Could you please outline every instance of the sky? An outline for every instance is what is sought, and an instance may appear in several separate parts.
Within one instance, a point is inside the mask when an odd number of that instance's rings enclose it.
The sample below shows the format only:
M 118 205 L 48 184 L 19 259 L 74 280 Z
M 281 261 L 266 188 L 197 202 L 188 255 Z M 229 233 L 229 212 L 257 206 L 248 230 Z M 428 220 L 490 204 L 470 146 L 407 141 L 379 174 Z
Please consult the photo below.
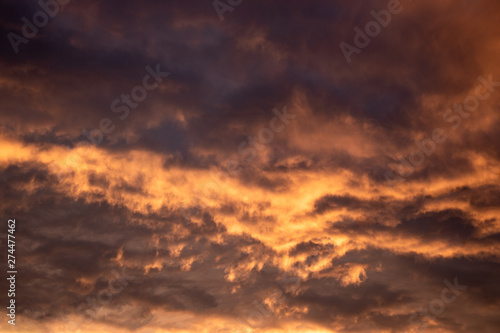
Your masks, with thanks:
M 473 332 L 494 333 L 500 330 L 500 114 L 500 2 L 493 0 L 367 0 L 255 1 L 243 0 L 189 1 L 3 0 L 0 5 L 0 159 L 1 263 L 1 332 L 80 333 L 183 333 L 187 332 L 218 333 Z M 15 219 L 16 262 L 15 322 L 8 315 L 7 244 L 9 219 Z

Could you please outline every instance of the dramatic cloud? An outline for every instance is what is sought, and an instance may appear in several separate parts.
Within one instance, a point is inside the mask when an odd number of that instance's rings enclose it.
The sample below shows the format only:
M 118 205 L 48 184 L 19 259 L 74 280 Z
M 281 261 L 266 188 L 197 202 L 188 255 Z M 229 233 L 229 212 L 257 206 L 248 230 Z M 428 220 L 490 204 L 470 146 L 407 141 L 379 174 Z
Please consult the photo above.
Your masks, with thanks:
M 0 207 L 4 221 L 0 234 L 3 254 L 7 251 L 7 219 L 16 219 L 16 326 L 9 324 L 4 313 L 0 328 L 1 332 L 137 332 L 141 333 L 180 332 L 498 332 L 500 304 L 500 149 L 499 3 L 493 0 L 465 1 L 372 0 L 359 3 L 344 1 L 209 1 L 196 3 L 173 1 L 120 1 L 4 0 L 0 5 L 0 97 L 3 102 L 0 112 Z M 4 277 L 0 285 L 4 310 L 8 305 L 9 283 Z M 0 267 L 7 272 L 5 259 Z

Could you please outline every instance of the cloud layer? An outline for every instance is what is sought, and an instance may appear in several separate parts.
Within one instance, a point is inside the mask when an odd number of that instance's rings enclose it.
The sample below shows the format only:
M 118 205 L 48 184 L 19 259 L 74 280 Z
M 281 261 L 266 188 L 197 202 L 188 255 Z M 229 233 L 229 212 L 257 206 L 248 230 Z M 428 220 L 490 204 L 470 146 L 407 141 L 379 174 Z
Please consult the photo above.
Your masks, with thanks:
M 24 16 L 30 23 L 42 7 L 37 2 L 6 0 L 0 6 L 0 68 L 0 148 L 0 208 L 5 219 L 17 219 L 18 328 L 1 322 L 0 329 L 7 332 L 278 332 L 495 332 L 499 331 L 500 177 L 500 73 L 497 67 L 500 46 L 499 5 L 497 1 L 400 1 L 401 11 L 348 63 L 339 45 L 343 42 L 355 45 L 358 26 L 361 30 L 392 2 L 373 0 L 360 4 L 343 1 L 244 1 L 224 12 L 222 22 L 211 1 L 195 3 L 172 1 L 68 1 L 35 35 L 13 48 L 8 33 L 23 37 Z M 451 289 L 455 281 L 466 289 Z M 5 279 L 0 288 L 8 290 Z

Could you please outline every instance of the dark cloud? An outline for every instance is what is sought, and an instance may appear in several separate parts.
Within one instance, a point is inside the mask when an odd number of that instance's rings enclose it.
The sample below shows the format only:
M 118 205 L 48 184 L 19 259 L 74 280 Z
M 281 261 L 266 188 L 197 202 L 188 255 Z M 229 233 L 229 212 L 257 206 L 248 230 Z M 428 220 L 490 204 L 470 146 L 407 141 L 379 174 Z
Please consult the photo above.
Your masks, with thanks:
M 498 87 L 454 130 L 442 114 L 474 93 L 481 75 L 498 81 L 498 1 L 401 1 L 404 9 L 347 63 L 338 45 L 343 41 L 354 45 L 355 30 L 373 19 L 371 12 L 386 9 L 388 0 L 370 0 L 363 4 L 343 1 L 243 1 L 220 20 L 211 2 L 145 1 L 71 1 L 15 53 L 6 34 L 22 34 L 23 15 L 30 20 L 40 8 L 39 2 L 4 0 L 0 5 L 0 97 L 3 103 L 0 112 L 0 208 L 4 216 L 17 218 L 17 253 L 19 264 L 18 314 L 49 331 L 73 315 L 89 319 L 94 332 L 108 326 L 133 330 L 141 327 L 214 331 L 226 325 L 234 332 L 240 324 L 264 332 L 270 328 L 285 331 L 324 329 L 341 332 L 408 331 L 414 328 L 409 321 L 410 315 L 440 296 L 444 281 L 456 278 L 469 288 L 426 327 L 430 331 L 496 332 L 498 325 L 498 262 L 500 190 L 498 183 L 499 148 Z M 112 101 L 142 85 L 148 66 L 171 74 L 122 120 L 111 108 Z M 439 127 L 448 137 L 393 187 L 387 185 L 386 171 L 398 172 L 401 157 L 407 158 Z M 296 117 L 251 157 L 239 147 L 270 127 L 275 111 L 286 109 Z M 92 149 L 77 148 L 80 141 L 87 139 L 82 130 L 98 129 L 103 118 L 109 118 L 115 127 Z M 127 285 L 106 304 L 89 305 L 104 290 L 114 287 L 115 273 L 127 275 Z M 248 318 L 257 305 L 271 312 L 256 326 Z M 165 320 L 163 313 L 191 314 L 183 323 Z M 235 160 L 241 169 L 228 177 L 224 172 Z M 279 302 L 270 302 L 271 295 L 278 296 Z

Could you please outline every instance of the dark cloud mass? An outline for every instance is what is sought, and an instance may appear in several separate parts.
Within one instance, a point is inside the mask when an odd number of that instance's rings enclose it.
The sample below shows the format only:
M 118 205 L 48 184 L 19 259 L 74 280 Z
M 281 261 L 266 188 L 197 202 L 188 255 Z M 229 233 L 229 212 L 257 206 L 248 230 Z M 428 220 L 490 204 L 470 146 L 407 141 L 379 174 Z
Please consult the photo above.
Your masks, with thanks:
M 468 332 L 497 333 L 500 329 L 500 219 L 500 72 L 497 65 L 500 52 L 500 2 L 492 0 L 466 1 L 439 0 L 301 1 L 124 1 L 3 0 L 0 4 L 0 205 L 4 221 L 0 230 L 0 247 L 5 258 L 8 251 L 7 220 L 16 219 L 16 326 L 7 315 L 9 280 L 0 278 L 1 332 L 71 333 L 256 332 L 272 333 L 287 332 Z M 0 269 L 7 273 L 7 261 L 1 260 Z

